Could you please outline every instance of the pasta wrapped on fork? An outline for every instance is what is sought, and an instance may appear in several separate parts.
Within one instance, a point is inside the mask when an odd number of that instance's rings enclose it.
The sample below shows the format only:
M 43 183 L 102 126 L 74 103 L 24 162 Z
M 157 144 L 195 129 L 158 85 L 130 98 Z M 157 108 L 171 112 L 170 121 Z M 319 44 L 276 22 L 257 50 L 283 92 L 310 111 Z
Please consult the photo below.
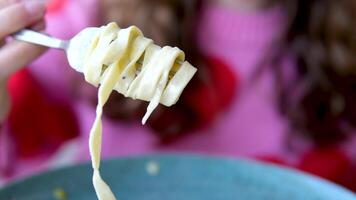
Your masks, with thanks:
M 115 23 L 111 23 L 106 26 L 101 27 L 97 35 L 93 40 L 85 59 L 83 71 L 85 76 L 86 81 L 96 86 L 100 85 L 98 95 L 98 103 L 96 111 L 96 117 L 90 133 L 89 146 L 92 159 L 92 166 L 94 170 L 93 179 L 94 188 L 100 200 L 111 200 L 115 198 L 108 185 L 101 179 L 99 171 L 102 134 L 101 115 L 102 117 L 103 107 L 114 89 L 125 96 L 146 101 L 150 101 L 145 115 L 142 120 L 143 125 L 159 103 L 167 106 L 171 106 L 177 102 L 182 92 L 197 70 L 185 60 L 184 52 L 176 47 L 172 47 L 166 46 L 162 48 L 154 44 L 152 40 L 144 37 L 142 33 L 137 27 L 133 26 L 125 29 L 120 29 Z

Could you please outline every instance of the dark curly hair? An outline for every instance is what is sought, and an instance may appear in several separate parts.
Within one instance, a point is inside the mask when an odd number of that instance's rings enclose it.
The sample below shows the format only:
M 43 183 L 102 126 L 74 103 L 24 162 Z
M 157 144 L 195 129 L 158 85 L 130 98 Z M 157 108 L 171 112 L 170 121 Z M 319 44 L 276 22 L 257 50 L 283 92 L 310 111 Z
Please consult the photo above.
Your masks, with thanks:
M 290 120 L 294 132 L 301 133 L 309 137 L 318 145 L 331 145 L 345 139 L 352 133 L 356 123 L 356 75 L 356 1 L 352 0 L 297 0 L 299 1 L 288 1 L 289 10 L 291 14 L 291 24 L 287 34 L 288 48 L 296 57 L 299 80 L 296 85 L 298 89 L 303 88 L 298 100 L 292 105 L 286 102 L 286 97 L 290 97 L 291 88 L 285 88 L 281 90 L 281 102 L 282 110 L 286 113 Z M 290 98 L 288 102 L 293 102 Z

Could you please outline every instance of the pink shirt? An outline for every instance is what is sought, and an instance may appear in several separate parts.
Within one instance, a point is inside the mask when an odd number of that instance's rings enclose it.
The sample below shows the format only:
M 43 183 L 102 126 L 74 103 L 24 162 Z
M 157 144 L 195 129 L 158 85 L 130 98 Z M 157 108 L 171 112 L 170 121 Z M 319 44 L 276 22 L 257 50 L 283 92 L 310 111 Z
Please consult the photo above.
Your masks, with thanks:
M 141 125 L 139 121 L 127 124 L 103 118 L 103 139 L 102 152 L 103 158 L 117 156 L 143 154 L 158 152 L 187 152 L 239 157 L 262 156 L 272 156 L 284 158 L 291 158 L 285 147 L 286 134 L 288 128 L 286 119 L 279 112 L 273 72 L 267 63 L 259 77 L 254 80 L 253 75 L 264 58 L 271 50 L 285 28 L 285 16 L 281 7 L 274 7 L 264 11 L 240 13 L 224 8 L 212 6 L 206 6 L 203 10 L 197 32 L 197 40 L 200 48 L 204 54 L 219 57 L 229 64 L 236 75 L 241 81 L 237 94 L 231 106 L 208 128 L 197 131 L 166 146 L 160 145 L 155 135 L 150 132 L 151 130 Z M 68 66 L 64 53 L 57 50 L 49 50 L 47 54 L 36 61 L 30 68 L 33 73 L 42 84 L 48 94 L 54 98 L 72 103 L 76 111 L 81 130 L 80 137 L 70 142 L 49 159 L 47 158 L 19 164 L 19 173 L 15 176 L 23 176 L 38 171 L 80 161 L 85 161 L 89 160 L 88 139 L 88 134 L 95 116 L 95 107 L 88 103 L 84 95 L 73 98 L 73 86 L 80 84 L 90 87 L 85 81 L 83 77 Z M 63 0 L 62 8 L 47 14 L 47 31 L 52 35 L 64 39 L 68 39 L 87 26 L 96 26 L 97 6 L 95 0 Z M 293 82 L 292 59 L 286 58 L 283 65 L 288 73 L 287 77 Z M 2 180 L 0 176 L 0 185 Z
M 280 36 L 285 25 L 283 10 L 279 7 L 272 8 L 264 11 L 244 13 L 239 13 L 235 11 L 213 6 L 206 6 L 203 10 L 197 36 L 199 46 L 203 54 L 217 56 L 229 64 L 241 81 L 235 99 L 230 107 L 220 117 L 213 125 L 206 130 L 201 130 L 200 133 L 193 134 L 174 144 L 170 149 L 190 150 L 199 152 L 223 155 L 238 156 L 279 155 L 283 154 L 283 147 L 286 130 L 286 124 L 283 118 L 278 111 L 277 99 L 277 95 L 275 91 L 274 76 L 270 66 L 266 66 L 266 69 L 257 80 L 253 80 L 253 75 L 266 53 L 271 50 L 271 46 Z
M 179 140 L 168 146 L 160 146 L 157 139 L 146 126 L 141 126 L 139 122 L 131 124 L 125 124 L 104 119 L 103 157 L 134 154 L 140 154 L 161 151 L 175 151 L 214 154 L 236 156 L 251 156 L 275 154 L 283 154 L 283 145 L 286 129 L 286 123 L 278 111 L 272 71 L 268 69 L 256 80 L 252 82 L 252 75 L 258 64 L 276 39 L 278 39 L 284 26 L 284 15 L 280 6 L 265 11 L 253 13 L 238 13 L 222 8 L 207 6 L 203 11 L 197 35 L 199 47 L 203 50 L 203 53 L 220 57 L 228 63 L 236 74 L 242 81 L 237 95 L 233 103 L 226 113 L 222 114 L 212 126 L 205 130 L 201 130 Z M 78 76 L 67 64 L 63 53 L 51 49 L 48 54 L 38 60 L 31 69 L 44 84 L 50 93 L 68 101 L 73 101 L 78 114 L 82 132 L 80 140 L 82 144 L 80 159 L 88 159 L 88 134 L 95 115 L 95 108 L 82 99 L 77 100 L 71 99 L 72 76 Z M 92 25 L 93 19 L 88 16 L 94 16 L 81 12 L 76 12 L 76 9 L 85 10 L 89 13 L 93 11 L 94 1 L 81 1 L 67 1 L 67 6 L 59 13 L 49 13 L 48 18 L 48 33 L 61 38 L 69 38 L 83 28 Z M 80 84 L 85 84 L 82 77 Z M 86 5 L 89 9 L 79 9 L 85 7 Z M 51 61 L 52 65 L 47 65 Z
M 203 12 L 197 35 L 199 46 L 205 54 L 217 56 L 225 60 L 242 80 L 236 99 L 226 113 L 222 114 L 212 126 L 205 130 L 201 130 L 185 137 L 168 146 L 160 146 L 157 139 L 148 128 L 137 123 L 125 124 L 115 121 L 104 120 L 103 147 L 102 153 L 104 158 L 114 156 L 123 155 L 142 154 L 160 151 L 172 151 L 202 153 L 235 156 L 252 156 L 274 154 L 283 154 L 283 143 L 286 127 L 283 117 L 279 113 L 274 88 L 273 75 L 270 70 L 266 70 L 258 80 L 252 82 L 251 77 L 258 63 L 274 41 L 278 38 L 284 25 L 282 9 L 278 7 L 260 12 L 239 14 L 219 7 L 206 7 Z M 30 68 L 47 89 L 50 94 L 67 101 L 72 101 L 77 111 L 81 129 L 80 146 L 80 159 L 89 159 L 88 144 L 88 134 L 95 115 L 95 108 L 83 99 L 72 99 L 70 93 L 74 77 L 81 80 L 80 84 L 85 84 L 84 79 L 69 67 L 62 52 L 51 50 Z M 49 13 L 48 18 L 48 24 L 47 31 L 51 34 L 60 38 L 69 38 L 83 28 L 92 25 L 93 19 L 88 16 L 94 16 L 76 10 L 85 10 L 89 13 L 94 12 L 95 1 L 81 1 L 67 1 L 67 6 L 59 13 Z M 90 9 L 81 9 L 86 6 Z

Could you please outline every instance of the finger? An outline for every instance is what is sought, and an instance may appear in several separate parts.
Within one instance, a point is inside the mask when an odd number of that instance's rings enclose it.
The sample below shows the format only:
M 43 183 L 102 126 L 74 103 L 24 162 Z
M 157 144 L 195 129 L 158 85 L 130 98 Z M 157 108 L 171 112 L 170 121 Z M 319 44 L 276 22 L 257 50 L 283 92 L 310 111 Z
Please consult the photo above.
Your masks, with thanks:
M 0 9 L 4 8 L 10 5 L 20 2 L 22 0 L 0 0 Z
M 5 8 L 0 11 L 0 38 L 2 38 L 13 33 L 38 21 L 43 17 L 45 12 L 45 8 L 44 4 L 40 1 L 32 0 L 27 0 L 27 1 L 14 4 Z
M 17 41 L 12 41 L 4 46 L 0 51 L 0 80 L 3 80 L 10 76 L 15 72 L 34 60 L 46 50 L 47 48 L 40 46 L 35 45 L 21 42 Z
M 43 20 L 40 21 L 30 27 L 30 29 L 34 30 L 35 31 L 43 31 L 46 27 L 45 21 Z

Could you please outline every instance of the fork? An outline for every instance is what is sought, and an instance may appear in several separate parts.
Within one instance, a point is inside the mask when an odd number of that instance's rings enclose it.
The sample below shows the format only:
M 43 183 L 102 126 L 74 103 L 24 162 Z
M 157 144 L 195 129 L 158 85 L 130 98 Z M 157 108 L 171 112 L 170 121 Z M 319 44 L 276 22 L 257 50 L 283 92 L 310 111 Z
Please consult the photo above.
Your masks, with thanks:
M 63 40 L 49 36 L 48 35 L 31 30 L 27 29 L 24 29 L 12 35 L 14 39 L 26 42 L 44 46 L 57 49 L 63 50 L 66 52 L 68 61 L 71 67 L 77 71 L 82 73 L 83 62 L 86 51 L 89 47 L 94 37 L 98 32 L 99 28 L 88 27 L 84 29 L 76 35 L 70 40 Z

